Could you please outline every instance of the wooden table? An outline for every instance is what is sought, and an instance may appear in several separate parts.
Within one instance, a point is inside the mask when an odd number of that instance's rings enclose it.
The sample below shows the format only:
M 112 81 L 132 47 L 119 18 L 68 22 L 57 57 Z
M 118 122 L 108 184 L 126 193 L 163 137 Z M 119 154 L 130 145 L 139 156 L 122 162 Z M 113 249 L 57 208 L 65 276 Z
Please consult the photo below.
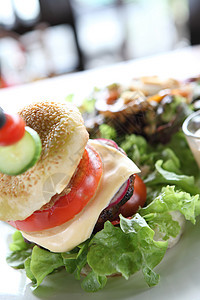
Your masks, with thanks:
M 193 47 L 189 47 L 166 53 L 150 57 L 129 61 L 101 68 L 61 76 L 43 80 L 15 87 L 0 90 L 0 106 L 12 112 L 17 110 L 19 107 L 31 102 L 41 100 L 63 100 L 68 95 L 72 93 L 74 94 L 76 103 L 80 103 L 92 90 L 95 86 L 100 87 L 113 82 L 129 83 L 132 78 L 144 75 L 154 75 L 167 76 L 181 79 L 200 74 L 200 46 Z

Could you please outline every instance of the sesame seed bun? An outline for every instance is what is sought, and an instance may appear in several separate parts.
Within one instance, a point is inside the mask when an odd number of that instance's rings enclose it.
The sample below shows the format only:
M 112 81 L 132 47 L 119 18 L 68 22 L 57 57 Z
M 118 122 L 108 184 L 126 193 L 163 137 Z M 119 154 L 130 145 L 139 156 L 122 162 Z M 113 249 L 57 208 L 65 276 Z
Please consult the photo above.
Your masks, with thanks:
M 10 176 L 0 173 L 0 220 L 7 221 L 23 220 L 29 216 L 34 212 L 50 201 L 51 197 L 57 193 L 61 192 L 69 182 L 77 167 L 83 154 L 86 145 L 88 140 L 88 134 L 85 128 L 82 117 L 77 108 L 67 103 L 45 102 L 41 102 L 29 105 L 19 112 L 20 116 L 25 120 L 26 125 L 34 129 L 40 136 L 42 144 L 42 151 L 39 161 L 33 167 L 22 174 L 17 176 Z

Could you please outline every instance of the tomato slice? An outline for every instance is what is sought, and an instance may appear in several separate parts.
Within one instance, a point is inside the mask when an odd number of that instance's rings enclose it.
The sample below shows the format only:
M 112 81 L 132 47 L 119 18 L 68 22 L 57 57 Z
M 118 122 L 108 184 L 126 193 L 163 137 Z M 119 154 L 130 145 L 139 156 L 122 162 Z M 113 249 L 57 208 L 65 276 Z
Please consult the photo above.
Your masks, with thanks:
M 102 162 L 100 157 L 98 153 L 91 146 L 87 145 L 85 151 L 76 171 L 71 180 L 69 184 L 65 189 L 64 194 L 56 195 L 52 197 L 50 202 L 45 205 L 41 210 L 36 211 L 29 217 L 22 221 L 10 221 L 9 223 L 13 226 L 20 230 L 29 232 L 34 231 L 38 231 L 55 227 L 64 223 L 72 219 L 75 215 L 79 213 L 91 199 L 95 194 L 101 178 L 102 174 Z
M 135 214 L 139 208 L 139 207 L 143 207 L 146 201 L 146 197 L 147 193 L 146 191 L 146 187 L 142 179 L 136 174 L 135 173 L 134 190 L 132 197 L 131 197 L 124 205 L 120 207 L 120 209 L 119 213 L 123 215 L 125 217 L 129 217 Z
M 6 121 L 3 127 L 1 128 L 0 129 L 0 146 L 8 146 L 13 144 L 17 142 L 24 136 L 25 132 L 25 123 L 23 119 L 18 115 L 14 115 L 6 114 L 5 113 Z

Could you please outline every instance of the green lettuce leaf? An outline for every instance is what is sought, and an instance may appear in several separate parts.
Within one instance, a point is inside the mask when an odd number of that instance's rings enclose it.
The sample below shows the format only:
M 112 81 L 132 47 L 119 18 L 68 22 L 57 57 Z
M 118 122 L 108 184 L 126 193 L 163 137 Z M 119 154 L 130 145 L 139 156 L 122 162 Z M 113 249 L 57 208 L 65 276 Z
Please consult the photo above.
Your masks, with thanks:
M 77 263 L 76 265 L 77 251 L 78 251 L 77 247 L 71 251 L 66 252 L 62 253 L 61 254 L 66 271 L 71 274 L 76 270 L 76 267 Z
M 69 94 L 65 99 L 66 102 L 68 102 L 72 103 L 74 99 L 74 94 Z
M 25 271 L 26 271 L 26 275 L 32 282 L 34 286 L 37 286 L 37 280 L 33 274 L 31 270 L 31 259 L 29 256 L 24 263 Z
M 148 214 L 152 219 L 153 215 L 151 214 L 160 214 L 168 212 L 177 211 L 184 215 L 185 218 L 195 224 L 195 218 L 199 213 L 198 209 L 200 200 L 198 194 L 194 196 L 192 196 L 188 193 L 181 191 L 175 191 L 175 186 L 168 186 L 163 188 L 161 194 L 154 199 L 149 205 L 140 209 L 139 212 L 141 215 L 147 218 Z
M 180 169 L 181 165 L 180 166 L 180 161 L 173 151 L 169 148 L 166 148 L 162 151 L 161 156 L 163 160 L 163 169 L 167 170 L 167 171 L 175 173 L 180 175 L 182 173 Z
M 153 230 L 157 231 L 162 234 L 161 235 L 159 234 L 160 237 L 162 237 L 162 240 L 168 240 L 170 237 L 175 238 L 179 233 L 181 229 L 181 228 L 178 221 L 173 220 L 172 215 L 168 212 L 164 212 L 162 213 L 153 213 L 145 215 L 144 217 L 148 224 Z
M 167 123 L 171 121 L 177 114 L 177 110 L 181 108 L 186 116 L 190 114 L 192 112 L 187 103 L 187 99 L 184 97 L 177 95 L 176 95 L 172 97 L 172 101 L 167 102 L 164 104 L 164 108 L 162 114 L 160 114 L 160 118 L 163 122 Z M 180 119 L 180 116 L 179 117 Z
M 61 253 L 66 271 L 69 273 L 74 273 L 75 278 L 79 280 L 81 279 L 81 272 L 87 263 L 87 261 L 88 245 L 90 240 L 88 239 L 77 247 L 69 252 Z
M 87 292 L 96 292 L 103 288 L 106 284 L 107 280 L 107 277 L 105 276 L 101 276 L 92 271 L 82 280 L 81 287 Z
M 96 99 L 95 100 L 94 95 L 91 95 L 91 97 L 85 98 L 79 107 L 80 112 L 84 115 L 85 113 L 89 113 L 90 114 L 94 112 L 95 111 L 95 107 Z
M 120 146 L 126 153 L 131 160 L 132 160 L 139 166 L 146 164 L 149 160 L 153 161 L 153 156 L 152 152 L 153 152 L 151 148 L 148 144 L 144 137 L 135 135 L 136 134 L 132 134 L 130 135 L 126 135 L 124 140 L 120 145 Z M 151 155 L 148 154 L 151 153 Z M 148 165 L 150 163 L 149 161 Z
M 24 267 L 24 263 L 27 258 L 31 256 L 32 252 L 33 244 L 25 242 L 21 232 L 17 231 L 15 231 L 12 236 L 12 243 L 10 243 L 9 247 L 12 252 L 10 253 L 9 254 L 6 259 L 7 263 L 12 267 L 18 269 L 23 269 Z
M 130 220 L 120 216 L 121 221 L 120 222 L 121 229 L 114 227 L 108 220 L 105 224 L 104 229 L 97 233 L 91 241 L 90 243 L 90 247 L 87 258 L 88 258 L 88 264 L 95 273 L 101 276 L 107 276 L 116 273 L 121 273 L 127 280 L 131 274 L 133 274 L 141 269 L 143 273 L 148 285 L 152 286 L 158 283 L 159 275 L 155 275 L 153 268 L 162 260 L 167 248 L 167 242 L 157 242 L 153 240 L 154 232 L 147 224 L 143 218 L 138 214 Z
M 178 186 L 178 187 L 187 192 L 193 194 L 191 195 L 200 194 L 200 189 L 196 186 L 195 181 L 193 176 L 181 175 L 168 171 L 163 168 L 163 160 L 158 160 L 155 165 L 156 170 L 147 177 L 144 182 L 149 186 L 161 185 L 169 185 L 169 184 Z
M 169 148 L 173 151 L 178 158 L 180 162 L 180 169 L 182 173 L 183 174 L 187 175 L 191 175 L 195 177 L 195 178 L 200 176 L 200 172 L 196 162 L 192 153 L 185 138 L 184 133 L 181 131 L 173 135 L 171 140 L 167 146 Z
M 15 231 L 12 236 L 12 243 L 9 244 L 9 246 L 10 250 L 14 252 L 28 249 L 33 247 L 33 244 L 29 243 L 30 242 L 25 242 L 25 241 L 20 231 Z
M 102 138 L 108 139 L 115 140 L 117 135 L 116 130 L 112 127 L 106 124 L 101 124 L 99 127 L 99 129 L 101 137 Z
M 28 257 L 30 257 L 32 254 L 32 250 L 31 248 L 29 249 L 18 251 L 11 252 L 7 257 L 6 260 L 9 265 L 10 266 L 16 269 L 24 269 L 24 263 Z
M 184 135 L 182 131 L 180 131 L 173 135 L 169 143 L 164 145 L 160 144 L 154 145 L 153 146 L 148 143 L 144 137 L 137 135 L 133 134 L 124 136 L 124 140 L 120 143 L 120 147 L 127 153 L 128 157 L 134 161 L 140 168 L 145 165 L 148 165 L 150 171 L 155 170 L 155 164 L 157 160 L 163 160 L 163 168 L 169 172 L 173 172 L 180 175 L 182 174 L 190 176 L 192 175 L 196 178 L 200 178 L 200 172 L 196 162 L 192 154 Z
M 83 268 L 87 263 L 87 257 L 89 241 L 91 240 L 88 240 L 85 242 L 80 245 L 79 244 L 80 249 L 77 256 L 76 261 L 76 267 L 75 274 L 75 278 L 79 280 L 81 279 L 81 271 Z
M 60 253 L 55 253 L 42 249 L 35 245 L 32 251 L 31 262 L 29 259 L 26 264 L 26 268 L 27 276 L 30 276 L 31 278 L 35 278 L 38 287 L 40 285 L 45 277 L 56 269 L 63 266 L 63 261 L 62 257 Z

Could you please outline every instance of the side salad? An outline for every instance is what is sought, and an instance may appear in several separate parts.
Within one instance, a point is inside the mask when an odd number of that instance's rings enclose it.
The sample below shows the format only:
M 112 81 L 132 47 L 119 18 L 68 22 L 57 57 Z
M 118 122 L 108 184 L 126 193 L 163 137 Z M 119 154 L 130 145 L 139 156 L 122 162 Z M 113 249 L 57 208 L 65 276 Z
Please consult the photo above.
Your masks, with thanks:
M 59 253 L 54 253 L 24 240 L 20 232 L 16 231 L 13 235 L 13 241 L 10 245 L 10 253 L 7 258 L 8 264 L 17 269 L 25 269 L 26 274 L 36 288 L 40 285 L 46 276 L 64 268 L 66 273 L 73 274 L 76 280 L 80 280 L 82 288 L 87 292 L 95 292 L 102 289 L 113 274 L 121 275 L 126 279 L 141 270 L 148 286 L 152 287 L 159 283 L 160 277 L 154 270 L 164 257 L 167 250 L 171 245 L 171 241 L 177 240 L 182 232 L 184 222 L 188 221 L 195 225 L 196 219 L 200 214 L 200 172 L 181 130 L 176 128 L 176 132 L 170 132 L 170 140 L 166 143 L 158 142 L 154 143 L 147 135 L 135 133 L 119 133 L 113 122 L 99 123 L 96 132 L 98 137 L 113 140 L 127 153 L 128 157 L 134 161 L 141 170 L 141 176 L 147 188 L 147 198 L 145 206 L 139 209 L 132 217 L 126 218 L 120 214 L 118 222 L 106 221 L 103 229 L 94 234 L 87 240 L 70 251 Z M 171 119 L 169 105 L 167 123 Z M 186 108 L 191 111 L 195 108 L 190 104 Z M 176 97 L 176 103 L 181 103 Z M 181 223 L 180 219 L 186 220 Z M 174 101 L 172 106 L 174 110 Z

